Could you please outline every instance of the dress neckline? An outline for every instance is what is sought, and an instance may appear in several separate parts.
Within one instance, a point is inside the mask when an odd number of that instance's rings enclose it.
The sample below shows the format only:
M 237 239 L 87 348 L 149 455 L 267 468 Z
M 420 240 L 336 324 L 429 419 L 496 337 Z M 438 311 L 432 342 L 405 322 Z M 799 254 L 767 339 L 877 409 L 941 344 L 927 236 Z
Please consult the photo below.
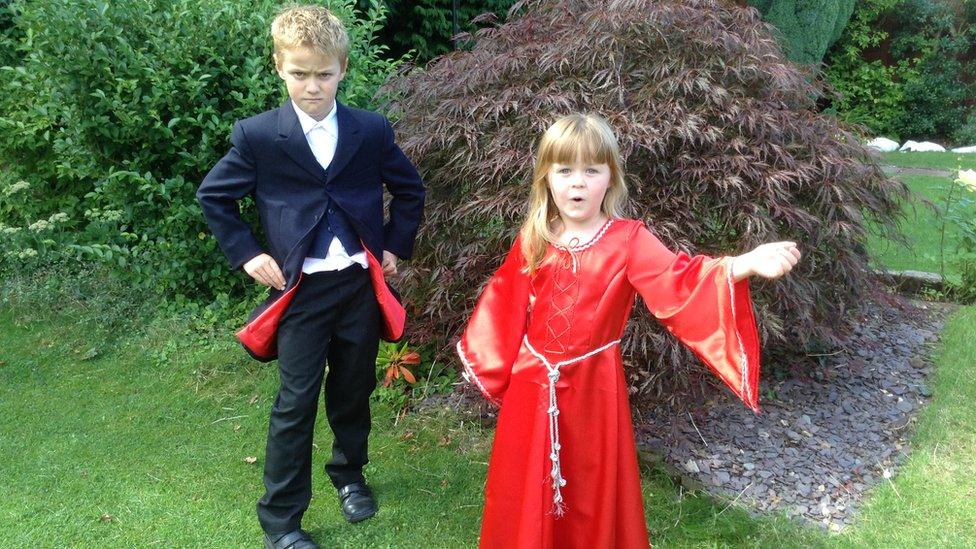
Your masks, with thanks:
M 556 243 L 551 243 L 552 246 L 558 250 L 570 252 L 581 252 L 595 245 L 606 233 L 615 220 L 611 216 L 604 224 L 586 243 L 574 246 L 566 246 Z

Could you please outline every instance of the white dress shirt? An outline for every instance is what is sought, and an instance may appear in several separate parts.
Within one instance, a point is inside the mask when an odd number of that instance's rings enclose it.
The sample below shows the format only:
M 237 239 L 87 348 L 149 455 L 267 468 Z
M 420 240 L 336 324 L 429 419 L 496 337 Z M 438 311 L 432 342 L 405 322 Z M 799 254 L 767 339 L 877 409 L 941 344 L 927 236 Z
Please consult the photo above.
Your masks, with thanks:
M 338 138 L 337 108 L 334 101 L 331 111 L 323 120 L 317 121 L 292 102 L 309 145 L 313 154 L 318 162 L 324 169 L 328 168 L 335 154 Z M 341 270 L 354 264 L 358 264 L 365 268 L 369 268 L 365 252 L 359 252 L 350 256 L 346 251 L 337 237 L 333 237 L 325 258 L 306 257 L 303 264 L 302 271 L 307 274 L 316 272 Z

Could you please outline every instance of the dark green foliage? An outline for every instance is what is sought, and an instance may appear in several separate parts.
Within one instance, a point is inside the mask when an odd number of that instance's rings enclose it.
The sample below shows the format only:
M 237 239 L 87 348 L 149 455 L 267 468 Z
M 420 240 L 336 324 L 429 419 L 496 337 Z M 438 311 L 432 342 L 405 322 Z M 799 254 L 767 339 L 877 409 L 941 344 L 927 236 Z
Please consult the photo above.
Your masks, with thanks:
M 952 135 L 952 142 L 960 146 L 967 146 L 976 145 L 976 109 L 975 111 L 970 113 L 965 123 L 958 127 Z
M 4 252 L 0 267 L 20 266 L 23 260 L 99 259 L 113 266 L 118 274 L 135 286 L 205 300 L 243 290 L 244 278 L 232 275 L 205 224 L 193 193 L 206 172 L 227 151 L 232 122 L 279 105 L 286 96 L 271 59 L 270 22 L 279 7 L 278 1 L 188 0 L 136 0 L 107 3 L 94 0 L 31 0 L 12 3 L 21 64 L 0 69 L 4 94 L 0 98 L 0 240 Z M 350 69 L 339 96 L 350 105 L 365 106 L 398 62 L 381 60 L 382 49 L 370 43 L 374 32 L 383 24 L 383 13 L 375 10 L 357 18 L 349 2 L 333 2 L 336 13 L 348 23 L 351 38 Z
M 389 12 L 386 25 L 378 37 L 390 47 L 390 54 L 397 58 L 413 50 L 417 63 L 425 63 L 434 57 L 455 49 L 451 39 L 455 32 L 452 9 L 454 0 L 383 0 Z M 459 33 L 474 32 L 480 26 L 471 20 L 483 14 L 490 14 L 503 19 L 508 9 L 514 4 L 516 0 L 481 0 L 475 1 L 459 0 L 458 5 L 458 15 L 457 20 Z M 364 8 L 375 0 L 359 0 L 359 5 Z
M 890 132 L 894 121 L 903 117 L 905 112 L 904 83 L 914 78 L 916 73 L 907 60 L 886 63 L 879 59 L 864 59 L 864 52 L 874 50 L 888 40 L 888 34 L 879 24 L 882 15 L 898 5 L 903 0 L 868 0 L 859 3 L 853 16 L 842 37 L 825 58 L 827 66 L 826 77 L 838 93 L 831 103 L 830 111 L 846 122 L 863 125 L 869 132 L 899 138 Z
M 930 0 L 905 0 L 890 12 L 889 16 L 897 30 L 892 35 L 891 52 L 896 59 L 916 59 L 914 67 L 918 76 L 905 82 L 904 90 L 905 110 L 902 116 L 894 121 L 892 130 L 899 135 L 914 139 L 941 139 L 952 135 L 965 122 L 966 114 L 974 105 L 965 103 L 968 98 L 976 97 L 976 88 L 971 83 L 976 74 L 976 60 L 971 56 L 964 61 L 968 52 L 976 55 L 976 16 L 971 12 L 968 17 L 958 12 L 954 3 Z
M 830 108 L 848 122 L 863 124 L 869 132 L 899 139 L 952 139 L 957 144 L 967 144 L 965 126 L 968 114 L 973 112 L 976 74 L 976 1 L 918 0 L 870 0 L 858 3 L 854 17 L 842 37 L 826 58 L 828 78 L 839 94 Z
M 19 33 L 13 22 L 13 14 L 10 5 L 12 0 L 0 0 L 0 66 L 11 64 L 18 58 L 15 49 L 15 45 L 19 37 Z
M 828 49 L 841 35 L 851 16 L 855 4 L 855 0 L 749 0 L 748 4 L 758 9 L 762 15 L 764 20 L 772 24 L 778 29 L 783 46 L 790 59 L 799 63 L 810 64 L 819 63 Z
M 864 248 L 864 214 L 889 227 L 900 211 L 896 199 L 906 191 L 902 185 L 886 179 L 854 136 L 834 118 L 817 114 L 816 99 L 822 91 L 781 54 L 777 43 L 755 10 L 744 10 L 716 0 L 647 1 L 643 0 L 544 1 L 532 4 L 524 14 L 499 27 L 481 31 L 473 51 L 441 57 L 427 67 L 391 81 L 392 109 L 401 115 L 397 128 L 405 150 L 417 163 L 428 184 L 427 220 L 403 288 L 411 306 L 412 343 L 431 343 L 448 352 L 485 282 L 511 243 L 525 210 L 535 142 L 555 117 L 575 110 L 601 113 L 615 127 L 626 159 L 633 215 L 643 220 L 670 248 L 712 254 L 737 254 L 769 240 L 795 239 L 806 254 L 802 264 L 782 282 L 753 282 L 763 339 L 772 351 L 797 350 L 814 341 L 829 342 L 840 331 L 870 282 Z M 633 386 L 643 394 L 658 394 L 667 379 L 687 384 L 703 370 L 687 368 L 690 356 L 640 308 L 624 346 Z

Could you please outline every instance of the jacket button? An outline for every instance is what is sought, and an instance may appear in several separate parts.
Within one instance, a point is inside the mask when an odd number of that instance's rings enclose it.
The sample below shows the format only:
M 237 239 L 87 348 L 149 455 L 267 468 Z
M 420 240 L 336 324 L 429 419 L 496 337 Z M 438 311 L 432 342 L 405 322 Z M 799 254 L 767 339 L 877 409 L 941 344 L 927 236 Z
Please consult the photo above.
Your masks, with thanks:
M 333 213 L 333 209 L 329 208 L 331 209 L 328 209 L 328 213 L 331 214 Z

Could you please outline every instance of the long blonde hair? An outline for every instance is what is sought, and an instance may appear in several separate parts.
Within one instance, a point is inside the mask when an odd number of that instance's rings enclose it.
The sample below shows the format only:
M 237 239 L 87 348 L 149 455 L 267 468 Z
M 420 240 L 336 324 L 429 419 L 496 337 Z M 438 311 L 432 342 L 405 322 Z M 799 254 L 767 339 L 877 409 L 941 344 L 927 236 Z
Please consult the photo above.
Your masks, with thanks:
M 559 214 L 549 188 L 547 176 L 552 164 L 571 164 L 579 161 L 589 164 L 608 164 L 611 173 L 610 183 L 601 205 L 601 212 L 612 219 L 622 217 L 628 194 L 617 141 L 610 126 L 602 117 L 591 114 L 577 113 L 562 117 L 550 126 L 540 139 L 537 150 L 531 187 L 529 211 L 520 231 L 522 252 L 526 262 L 526 270 L 531 275 L 542 265 L 548 244 L 557 242 L 552 230 L 552 223 L 558 218 Z

